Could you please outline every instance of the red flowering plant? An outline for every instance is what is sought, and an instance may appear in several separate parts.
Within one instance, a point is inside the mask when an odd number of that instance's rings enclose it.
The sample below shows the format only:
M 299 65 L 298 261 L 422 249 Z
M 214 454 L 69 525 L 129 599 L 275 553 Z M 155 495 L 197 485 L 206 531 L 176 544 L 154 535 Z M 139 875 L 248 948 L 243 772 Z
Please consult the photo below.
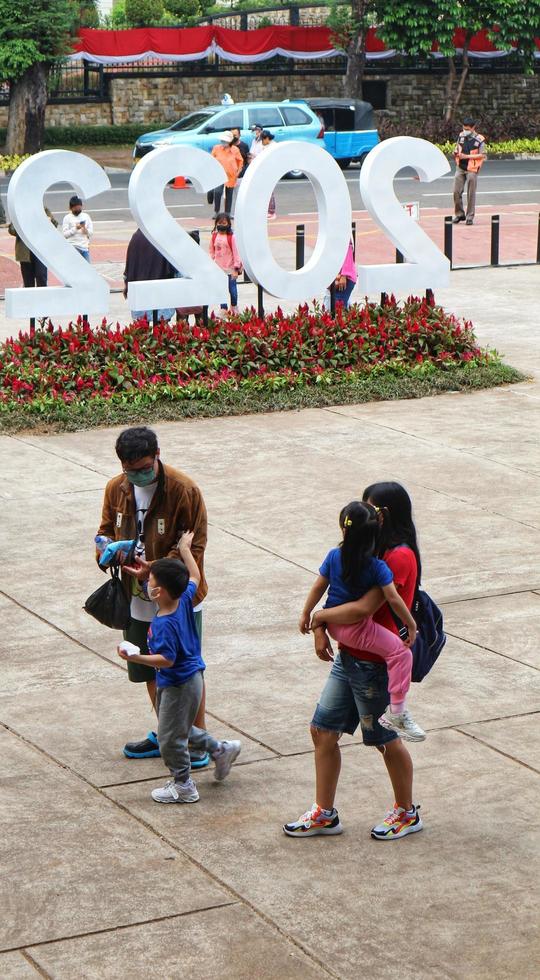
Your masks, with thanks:
M 260 319 L 252 308 L 236 316 L 190 326 L 186 323 L 150 325 L 143 319 L 124 327 L 108 325 L 105 320 L 96 329 L 79 320 L 65 328 L 41 328 L 32 336 L 22 333 L 0 345 L 0 410 L 25 405 L 36 408 L 69 402 L 116 401 L 154 402 L 158 399 L 212 399 L 221 390 L 249 386 L 268 390 L 290 386 L 336 383 L 382 369 L 398 372 L 443 370 L 470 362 L 487 364 L 492 356 L 478 347 L 470 322 L 459 321 L 434 304 L 412 297 L 400 305 L 391 296 L 384 305 L 370 304 L 337 310 L 335 316 L 316 306 L 301 306 L 293 313 L 285 315 L 280 308 Z

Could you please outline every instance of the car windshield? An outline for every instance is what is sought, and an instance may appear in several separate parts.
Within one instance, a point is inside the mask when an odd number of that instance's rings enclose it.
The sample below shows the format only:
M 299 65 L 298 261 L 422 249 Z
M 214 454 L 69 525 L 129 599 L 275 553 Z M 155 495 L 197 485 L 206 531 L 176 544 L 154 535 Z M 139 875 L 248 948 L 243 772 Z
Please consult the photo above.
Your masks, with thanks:
M 215 114 L 215 110 L 209 110 L 207 111 L 200 111 L 191 113 L 181 119 L 169 127 L 171 131 L 185 131 L 194 130 L 209 120 Z

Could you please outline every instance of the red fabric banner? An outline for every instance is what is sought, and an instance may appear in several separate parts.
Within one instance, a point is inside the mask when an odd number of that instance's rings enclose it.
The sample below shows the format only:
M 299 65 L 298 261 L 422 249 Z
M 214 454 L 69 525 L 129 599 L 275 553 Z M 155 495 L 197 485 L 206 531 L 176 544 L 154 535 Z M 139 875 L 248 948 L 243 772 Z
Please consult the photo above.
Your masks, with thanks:
M 333 58 L 338 52 L 332 47 L 330 30 L 325 27 L 273 27 L 242 31 L 211 25 L 197 28 L 142 28 L 117 31 L 84 28 L 81 32 L 70 59 L 83 59 L 103 64 L 114 64 L 153 59 L 168 61 L 184 61 L 201 59 L 216 52 L 224 60 L 249 63 L 268 59 L 278 54 L 295 59 Z M 469 50 L 471 57 L 488 57 L 503 56 L 509 52 L 497 50 L 485 30 L 477 33 L 472 39 Z M 394 57 L 397 52 L 387 49 L 377 36 L 375 27 L 369 29 L 367 41 L 367 60 Z M 462 49 L 466 32 L 460 29 L 455 32 L 454 43 L 457 51 Z M 540 38 L 535 38 L 536 56 L 540 58 Z M 437 45 L 434 41 L 433 54 L 438 57 Z

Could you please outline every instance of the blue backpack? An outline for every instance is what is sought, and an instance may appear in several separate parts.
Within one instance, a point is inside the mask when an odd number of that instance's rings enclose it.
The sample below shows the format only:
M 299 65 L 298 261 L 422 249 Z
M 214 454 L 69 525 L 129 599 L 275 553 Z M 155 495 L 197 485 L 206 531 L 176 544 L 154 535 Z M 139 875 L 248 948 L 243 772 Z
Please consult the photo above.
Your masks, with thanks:
M 412 674 L 412 682 L 420 682 L 429 673 L 439 656 L 446 642 L 446 636 L 444 629 L 442 612 L 426 592 L 418 588 L 415 597 L 412 609 L 412 613 L 417 623 L 417 634 L 415 642 L 412 648 L 413 659 Z M 400 635 L 407 634 L 407 630 L 396 615 L 392 612 L 393 619 L 400 630 Z

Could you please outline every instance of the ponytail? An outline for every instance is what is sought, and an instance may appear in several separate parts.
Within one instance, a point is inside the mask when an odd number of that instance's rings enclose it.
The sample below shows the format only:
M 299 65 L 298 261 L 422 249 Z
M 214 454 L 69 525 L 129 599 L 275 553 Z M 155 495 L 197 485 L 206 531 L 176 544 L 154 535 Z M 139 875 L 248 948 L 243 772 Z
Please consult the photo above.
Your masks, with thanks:
M 380 526 L 377 509 L 370 504 L 353 501 L 343 508 L 339 517 L 339 522 L 343 532 L 343 541 L 341 547 L 341 555 L 343 579 L 350 591 L 354 593 L 358 588 L 359 581 L 366 564 L 377 552 Z

